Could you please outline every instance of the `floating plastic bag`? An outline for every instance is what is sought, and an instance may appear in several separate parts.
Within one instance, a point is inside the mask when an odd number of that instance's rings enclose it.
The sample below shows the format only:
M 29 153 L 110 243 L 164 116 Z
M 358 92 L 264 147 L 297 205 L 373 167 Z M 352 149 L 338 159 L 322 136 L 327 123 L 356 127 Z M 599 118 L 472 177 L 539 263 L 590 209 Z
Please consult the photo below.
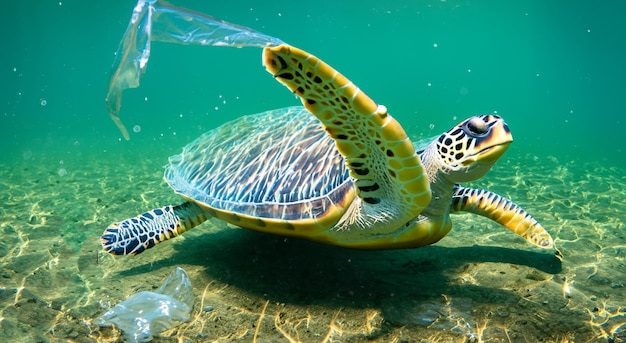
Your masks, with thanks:
M 155 292 L 144 291 L 133 295 L 96 319 L 95 324 L 99 326 L 110 326 L 114 324 L 124 332 L 126 339 L 130 342 L 148 342 L 156 335 L 189 320 L 193 309 L 194 297 L 190 281 L 185 271 L 178 266 L 168 277 L 161 287 Z
M 248 28 L 220 20 L 207 15 L 171 5 L 157 0 L 139 0 L 134 8 L 132 16 L 125 33 L 120 43 L 113 66 L 109 85 L 105 100 L 108 112 L 126 140 L 130 139 L 129 133 L 119 118 L 122 94 L 125 89 L 138 87 L 149 59 L 152 41 L 157 41 L 188 45 L 222 46 L 227 47 L 253 47 L 262 48 L 266 46 L 276 46 L 284 43 L 280 39 L 266 35 Z

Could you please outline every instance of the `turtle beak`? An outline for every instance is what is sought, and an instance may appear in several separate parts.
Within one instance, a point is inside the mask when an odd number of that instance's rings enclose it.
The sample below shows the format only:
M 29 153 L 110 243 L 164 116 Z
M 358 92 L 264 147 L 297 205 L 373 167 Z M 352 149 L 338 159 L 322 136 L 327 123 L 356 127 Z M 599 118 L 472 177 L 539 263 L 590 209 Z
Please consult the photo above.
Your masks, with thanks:
M 501 143 L 490 146 L 483 149 L 475 155 L 473 157 L 474 161 L 489 162 L 494 163 L 502 156 L 509 146 L 512 141 Z M 463 165 L 468 165 L 472 163 L 471 158 L 467 160 L 469 161 L 464 161 Z

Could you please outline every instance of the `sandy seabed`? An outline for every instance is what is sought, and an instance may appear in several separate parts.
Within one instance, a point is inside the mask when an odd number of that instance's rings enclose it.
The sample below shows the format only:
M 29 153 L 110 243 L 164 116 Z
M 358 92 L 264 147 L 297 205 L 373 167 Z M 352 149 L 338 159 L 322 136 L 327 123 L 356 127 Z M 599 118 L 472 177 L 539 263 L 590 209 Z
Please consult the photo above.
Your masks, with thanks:
M 109 224 L 153 208 L 181 201 L 161 179 L 165 159 L 136 158 L 128 156 L 77 156 L 61 160 L 52 156 L 33 156 L 0 167 L 0 342 L 125 342 L 124 333 L 114 328 L 100 328 L 93 323 L 95 318 L 136 292 L 156 289 L 177 265 L 186 270 L 194 287 L 195 303 L 191 321 L 165 332 L 152 342 L 612 342 L 626 342 L 626 178 L 623 170 L 590 163 L 560 161 L 553 157 L 507 156 L 475 187 L 484 187 L 513 199 L 534 215 L 553 236 L 564 257 L 561 263 L 551 251 L 539 250 L 497 224 L 470 214 L 454 215 L 454 230 L 437 245 L 411 250 L 365 251 L 345 249 L 239 229 L 214 220 L 135 257 L 113 257 L 101 250 L 99 236 Z

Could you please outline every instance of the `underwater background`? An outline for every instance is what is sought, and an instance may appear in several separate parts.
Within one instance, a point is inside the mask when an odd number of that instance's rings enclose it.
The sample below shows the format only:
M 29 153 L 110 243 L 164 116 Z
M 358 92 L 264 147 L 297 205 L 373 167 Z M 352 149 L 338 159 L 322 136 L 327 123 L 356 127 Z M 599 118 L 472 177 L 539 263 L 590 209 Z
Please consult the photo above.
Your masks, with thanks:
M 239 341 L 522 342 L 621 342 L 626 340 L 626 153 L 623 140 L 626 127 L 626 4 L 622 1 L 338 1 L 176 1 L 172 4 L 251 28 L 311 52 L 340 71 L 380 104 L 384 104 L 414 140 L 439 134 L 471 115 L 495 112 L 507 121 L 515 141 L 488 175 L 473 184 L 505 195 L 524 207 L 551 233 L 565 257 L 560 263 L 548 252 L 538 250 L 494 223 L 469 215 L 454 216 L 454 230 L 437 245 L 419 249 L 388 251 L 355 251 L 234 229 L 216 220 L 134 258 L 111 257 L 100 250 L 99 235 L 110 224 L 155 207 L 181 201 L 162 180 L 163 166 L 188 143 L 204 132 L 243 115 L 300 103 L 262 68 L 260 48 L 235 49 L 155 43 L 141 87 L 125 91 L 120 116 L 131 132 L 131 140 L 125 141 L 105 110 L 104 100 L 113 60 L 135 3 L 131 1 L 40 0 L 7 2 L 0 13 L 3 34 L 0 75 L 0 341 L 122 341 L 120 331 L 97 328 L 92 321 L 110 307 L 137 292 L 158 287 L 175 265 L 187 269 L 197 298 L 193 322 L 154 341 Z M 200 303 L 213 306 L 206 312 Z

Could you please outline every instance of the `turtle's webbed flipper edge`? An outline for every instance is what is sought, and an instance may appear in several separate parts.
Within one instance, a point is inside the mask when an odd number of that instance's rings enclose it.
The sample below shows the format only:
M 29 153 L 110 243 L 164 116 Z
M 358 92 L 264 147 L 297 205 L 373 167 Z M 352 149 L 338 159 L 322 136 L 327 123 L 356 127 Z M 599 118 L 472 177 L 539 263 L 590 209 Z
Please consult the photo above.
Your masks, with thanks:
M 457 212 L 461 211 L 468 212 L 480 215 L 495 221 L 507 228 L 536 246 L 543 248 L 554 248 L 554 241 L 550 235 L 531 215 L 518 205 L 506 198 L 495 193 L 481 189 L 466 188 L 456 184 L 453 193 L 452 205 L 450 212 Z
M 207 213 L 194 203 L 186 202 L 177 206 L 170 205 L 163 207 L 148 211 L 135 217 L 111 224 L 104 232 L 101 237 L 101 242 L 104 249 L 111 254 L 118 255 L 138 254 L 165 240 L 175 237 L 207 220 Z

